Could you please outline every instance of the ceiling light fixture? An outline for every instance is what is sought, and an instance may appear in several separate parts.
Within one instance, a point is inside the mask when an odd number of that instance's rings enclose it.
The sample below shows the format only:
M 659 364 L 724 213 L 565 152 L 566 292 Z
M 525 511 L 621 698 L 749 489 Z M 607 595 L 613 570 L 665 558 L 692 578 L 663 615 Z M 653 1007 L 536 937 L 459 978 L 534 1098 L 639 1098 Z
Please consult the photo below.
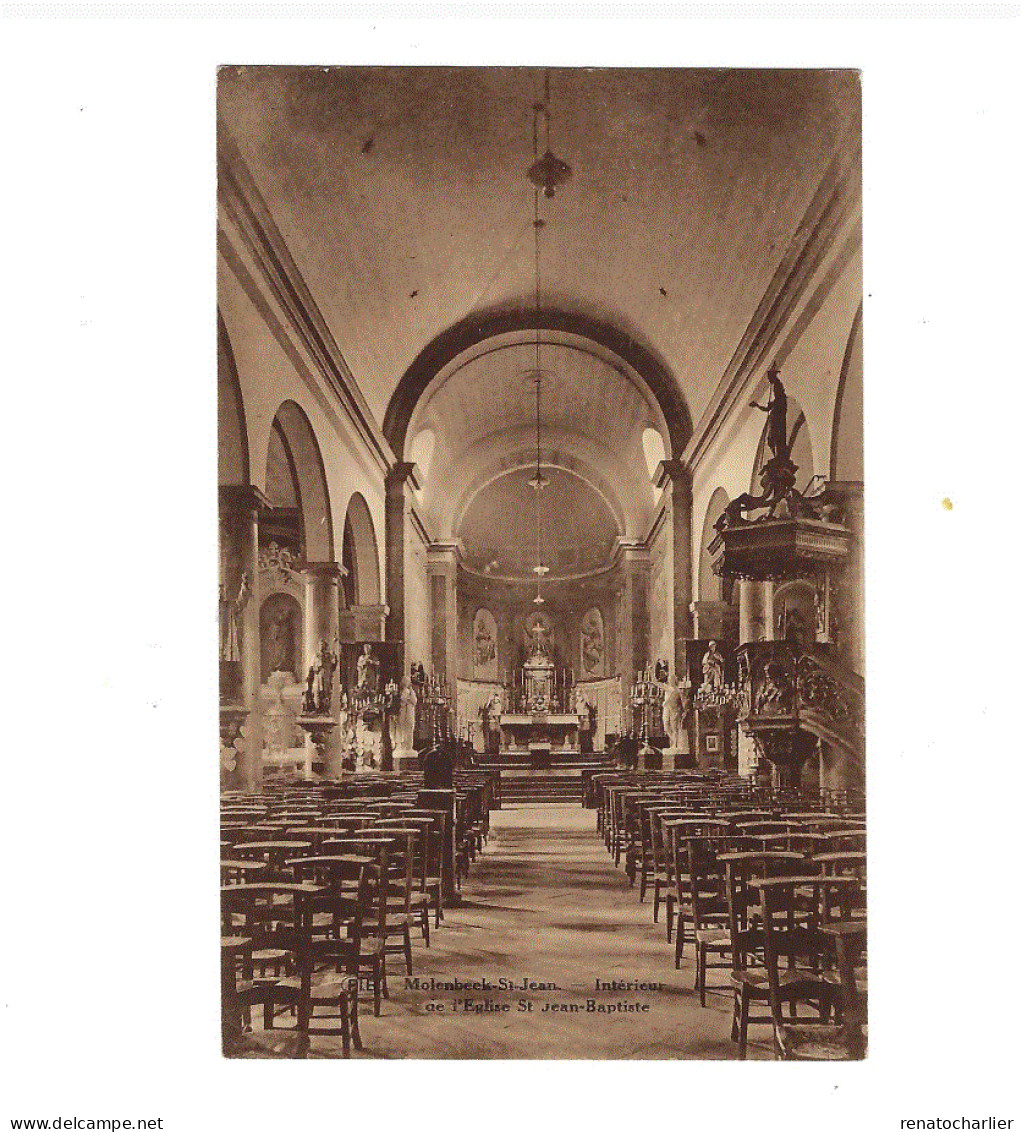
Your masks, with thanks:
M 540 492 L 550 482 L 541 471 L 541 395 L 542 381 L 540 315 L 541 299 L 541 254 L 540 234 L 546 224 L 539 214 L 540 188 L 547 199 L 552 199 L 558 186 L 569 179 L 572 171 L 568 165 L 554 156 L 550 148 L 550 75 L 548 69 L 544 76 L 544 99 L 533 103 L 533 162 L 526 174 L 533 187 L 534 271 L 535 276 L 534 303 L 536 322 L 534 349 L 534 370 L 530 376 L 535 388 L 535 471 L 529 482 L 535 493 L 535 549 L 536 565 L 533 570 L 537 577 L 537 590 L 533 605 L 545 604 L 540 589 L 540 581 L 551 571 L 542 560 L 542 520 L 540 504 Z M 545 118 L 546 138 L 546 152 L 539 158 L 539 128 L 540 114 Z

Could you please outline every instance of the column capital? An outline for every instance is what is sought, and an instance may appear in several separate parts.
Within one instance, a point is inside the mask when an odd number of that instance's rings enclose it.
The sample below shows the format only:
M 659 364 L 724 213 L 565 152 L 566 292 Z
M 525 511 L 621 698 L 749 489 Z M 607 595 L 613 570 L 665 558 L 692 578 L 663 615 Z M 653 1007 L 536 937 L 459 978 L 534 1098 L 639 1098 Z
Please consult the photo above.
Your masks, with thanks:
M 386 485 L 391 488 L 402 487 L 407 481 L 416 491 L 422 487 L 416 471 L 417 466 L 414 462 L 400 461 L 393 464 L 386 474 Z
M 271 503 L 262 491 L 253 485 L 220 485 L 218 491 L 218 502 L 221 513 L 246 513 L 257 516 L 260 512 L 271 509 Z
M 340 563 L 332 561 L 309 561 L 303 560 L 297 564 L 297 569 L 309 580 L 316 578 L 339 578 L 347 575 L 348 571 Z
M 439 569 L 457 565 L 463 554 L 463 542 L 459 539 L 432 542 L 427 548 L 427 568 Z
M 672 459 L 659 462 L 654 474 L 654 484 L 659 490 L 670 484 L 675 487 L 680 487 L 685 490 L 691 491 L 692 483 L 692 473 L 689 465 L 680 460 Z
M 617 548 L 624 566 L 636 569 L 648 567 L 649 561 L 649 549 L 644 543 L 625 540 L 619 536 L 617 540 Z

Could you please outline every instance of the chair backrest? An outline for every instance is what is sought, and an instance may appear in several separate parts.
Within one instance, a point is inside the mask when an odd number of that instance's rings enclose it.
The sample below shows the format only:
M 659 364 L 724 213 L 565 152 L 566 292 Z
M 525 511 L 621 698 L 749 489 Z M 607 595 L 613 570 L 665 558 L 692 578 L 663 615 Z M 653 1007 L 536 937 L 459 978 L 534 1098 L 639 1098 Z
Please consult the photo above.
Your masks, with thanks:
M 398 828 L 392 829 L 380 828 L 379 832 L 386 834 L 390 840 L 387 849 L 387 867 L 388 891 L 391 897 L 398 897 L 398 907 L 394 910 L 399 913 L 409 914 L 414 880 L 415 854 L 415 845 L 418 838 L 418 831 L 413 828 Z
M 325 964 L 347 977 L 350 985 L 357 989 L 364 924 L 372 916 L 374 891 L 383 888 L 379 872 L 370 860 L 354 866 L 347 879 L 356 878 L 354 893 L 340 885 L 314 897 L 299 898 L 296 962 L 300 984 L 296 1029 L 308 1034 L 312 1010 L 312 978 L 317 965 Z M 316 912 L 328 911 L 345 924 L 345 933 L 318 933 L 312 921 Z
M 748 968 L 751 956 L 760 954 L 763 944 L 763 934 L 760 919 L 753 914 L 759 907 L 759 893 L 750 883 L 757 879 L 770 876 L 782 876 L 800 871 L 805 864 L 801 854 L 789 852 L 738 851 L 719 855 L 718 860 L 725 872 L 725 896 L 727 906 L 733 968 L 737 973 Z
M 294 951 L 297 945 L 301 897 L 319 892 L 318 886 L 277 882 L 273 883 L 240 883 L 221 888 L 221 926 L 223 935 L 240 935 L 252 939 L 255 950 L 272 949 Z
M 804 876 L 760 879 L 752 883 L 760 895 L 759 907 L 763 930 L 763 952 L 768 981 L 771 1012 L 774 1022 L 776 1039 L 780 1048 L 783 1019 L 781 1013 L 782 994 L 781 965 L 785 966 L 784 1000 L 822 1004 L 836 1004 L 840 993 L 825 970 L 831 965 L 832 949 L 829 939 L 819 929 L 832 918 L 835 909 L 846 910 L 848 898 L 856 886 L 854 878 L 814 877 Z M 792 971 L 797 972 L 797 981 L 792 978 Z
M 725 834 L 687 838 L 687 884 L 694 930 L 709 926 L 711 917 L 718 919 L 727 912 L 724 868 L 719 858 L 729 847 L 729 840 Z

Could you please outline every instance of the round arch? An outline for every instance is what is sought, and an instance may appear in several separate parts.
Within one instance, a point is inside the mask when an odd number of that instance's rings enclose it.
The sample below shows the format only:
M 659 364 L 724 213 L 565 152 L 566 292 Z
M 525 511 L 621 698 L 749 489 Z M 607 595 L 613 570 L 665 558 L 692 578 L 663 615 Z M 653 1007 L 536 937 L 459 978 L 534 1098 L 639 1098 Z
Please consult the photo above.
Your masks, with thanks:
M 342 564 L 347 572 L 343 582 L 343 590 L 348 605 L 377 605 L 381 603 L 378 545 L 370 510 L 363 496 L 356 491 L 349 501 L 345 517 L 343 537 Z
M 543 310 L 491 311 L 471 316 L 438 335 L 413 361 L 400 380 L 388 405 L 383 424 L 383 431 L 393 451 L 403 460 L 406 449 L 409 426 L 417 405 L 436 375 L 466 351 L 494 337 L 522 331 L 546 331 L 572 335 L 589 340 L 614 355 L 637 375 L 659 406 L 668 435 L 669 456 L 681 453 L 692 433 L 691 415 L 677 383 L 663 362 L 633 338 L 610 324 L 582 314 L 547 309 Z
M 717 521 L 730 501 L 728 494 L 723 488 L 719 487 L 711 495 L 703 521 L 699 547 L 699 600 L 704 601 L 721 600 L 723 593 L 723 581 L 712 571 L 712 558 L 709 551 L 709 545 L 713 539 L 714 525 Z
M 333 530 L 328 486 L 320 448 L 310 423 L 305 413 L 297 403 L 289 400 L 282 403 L 275 414 L 274 423 L 279 427 L 291 459 L 296 482 L 302 527 L 304 557 L 311 562 L 334 561 Z
M 864 477 L 863 468 L 863 394 L 862 317 L 863 309 L 860 305 L 853 320 L 845 350 L 836 396 L 831 438 L 830 467 L 830 479 L 837 481 L 862 481 Z
M 218 352 L 218 480 L 221 485 L 248 485 L 250 481 L 250 464 L 248 434 L 241 388 L 234 354 L 222 315 L 217 311 Z

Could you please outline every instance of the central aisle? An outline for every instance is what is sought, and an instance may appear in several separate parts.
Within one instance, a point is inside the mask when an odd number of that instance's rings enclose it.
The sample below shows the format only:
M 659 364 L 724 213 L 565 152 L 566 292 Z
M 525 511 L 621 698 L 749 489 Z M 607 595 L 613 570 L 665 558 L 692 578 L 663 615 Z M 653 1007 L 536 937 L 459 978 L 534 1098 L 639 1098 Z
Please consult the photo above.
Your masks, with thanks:
M 420 987 L 406 987 L 404 973 L 391 971 L 391 999 L 383 1005 L 384 1018 L 365 1017 L 363 1056 L 449 1058 L 734 1058 L 736 1048 L 730 1041 L 730 995 L 712 995 L 703 1009 L 692 991 L 691 948 L 680 972 L 673 969 L 673 949 L 667 944 L 663 924 L 652 925 L 650 903 L 640 906 L 622 871 L 615 869 L 595 831 L 595 813 L 573 806 L 542 805 L 493 812 L 489 843 L 463 886 L 461 907 L 451 908 L 427 951 L 416 941 L 414 976 Z M 596 980 L 660 984 L 660 990 L 595 990 Z M 586 1009 L 589 999 L 600 1005 L 648 1006 L 648 1011 L 595 1012 Z M 487 988 L 433 988 L 437 984 L 487 981 Z M 750 1058 L 769 1056 L 768 1046 L 750 1044 Z M 556 989 L 519 989 L 524 979 L 536 984 L 556 984 Z M 710 971 L 710 982 L 727 983 L 727 971 Z M 754 1027 L 752 1037 L 768 1037 L 768 1027 Z M 464 1013 L 466 998 L 483 1011 Z M 568 1010 L 543 1010 L 548 1003 L 566 1006 Z

